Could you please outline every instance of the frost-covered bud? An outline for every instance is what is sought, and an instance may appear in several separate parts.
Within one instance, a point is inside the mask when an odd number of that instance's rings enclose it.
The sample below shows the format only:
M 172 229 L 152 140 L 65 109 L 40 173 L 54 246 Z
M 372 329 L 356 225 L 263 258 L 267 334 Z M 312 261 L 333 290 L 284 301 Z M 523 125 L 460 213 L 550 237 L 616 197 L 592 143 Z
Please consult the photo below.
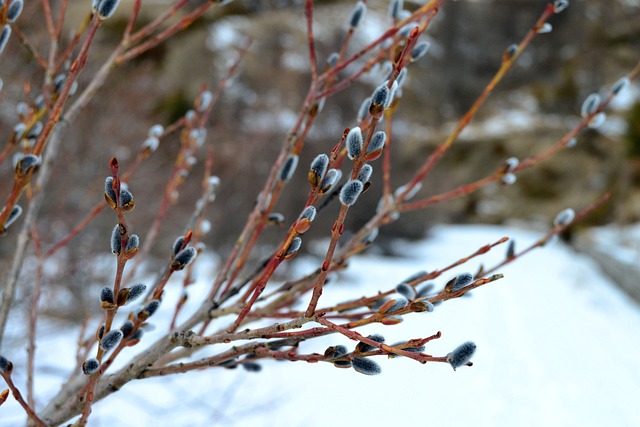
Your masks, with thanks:
M 572 138 L 568 140 L 565 145 L 567 148 L 571 148 L 577 145 L 577 140 L 576 138 Z
M 15 22 L 15 21 L 20 15 L 23 9 L 24 3 L 23 5 L 23 0 L 12 0 L 7 10 L 6 16 L 9 21 L 11 22 Z
M 125 211 L 132 211 L 135 207 L 135 203 L 131 192 L 126 189 L 122 188 L 121 187 L 120 194 L 120 207 Z
M 617 94 L 628 86 L 630 82 L 628 77 L 624 77 L 620 78 L 612 87 L 611 91 L 614 95 L 618 95 Z
M 371 103 L 369 109 L 369 113 L 374 116 L 381 114 L 385 107 L 389 105 L 390 97 L 390 91 L 386 84 L 383 84 L 377 88 L 376 88 L 371 97 Z
M 117 206 L 116 199 L 117 199 L 115 190 L 113 187 L 113 177 L 110 176 L 105 179 L 105 191 L 104 195 L 107 203 L 111 208 L 115 209 Z
M 356 127 L 350 130 L 346 138 L 346 146 L 348 155 L 350 159 L 354 159 L 360 156 L 362 150 L 363 144 L 363 138 L 362 133 L 360 127 Z
M 358 1 L 355 6 L 350 15 L 349 24 L 351 28 L 356 28 L 364 17 L 367 10 L 366 5 L 362 1 Z
M 380 366 L 369 358 L 353 357 L 352 362 L 353 368 L 358 372 L 362 374 L 369 375 L 376 375 L 381 373 L 381 369 Z
M 111 236 L 111 249 L 114 254 L 119 255 L 121 251 L 122 247 L 121 237 L 120 230 L 120 225 L 118 224 L 113 228 Z
M 32 154 L 28 154 L 21 157 L 16 164 L 15 171 L 18 176 L 25 176 L 32 172 L 36 172 L 40 165 L 40 157 Z
M 396 291 L 407 299 L 407 300 L 411 301 L 415 299 L 417 295 L 414 287 L 411 286 L 406 283 L 403 282 L 396 286 Z
M 586 98 L 581 107 L 581 116 L 584 118 L 595 113 L 599 107 L 601 103 L 601 99 L 600 95 L 596 93 L 592 93 Z
M 201 113 L 206 111 L 209 107 L 210 106 L 213 99 L 213 95 L 210 91 L 206 90 L 206 91 L 202 92 L 198 98 L 196 102 L 197 107 L 197 111 Z
M 110 18 L 114 13 L 120 1 L 121 0 L 100 0 L 96 7 L 96 12 L 99 18 L 103 20 Z
M 371 97 L 367 97 L 362 103 L 358 110 L 357 118 L 357 122 L 360 122 L 366 118 L 369 112 L 369 110 L 371 103 Z
M 284 259 L 290 259 L 294 257 L 297 253 L 299 250 L 301 246 L 302 240 L 300 237 L 295 237 L 291 242 L 284 255 Z
M 388 16 L 395 20 L 399 18 L 400 13 L 403 9 L 403 0 L 392 0 L 389 6 L 388 11 Z
M 347 206 L 350 206 L 354 204 L 361 193 L 363 189 L 363 183 L 358 180 L 350 180 L 343 186 L 340 192 L 339 199 L 341 203 Z
M 455 292 L 460 290 L 473 283 L 475 277 L 470 273 L 466 272 L 457 276 L 453 279 L 449 281 L 445 287 L 446 290 L 450 292 Z
M 3 373 L 9 373 L 13 370 L 13 365 L 11 361 L 10 361 L 6 358 L 4 356 L 0 355 L 0 372 Z
M 329 169 L 326 174 L 320 185 L 322 195 L 323 194 L 330 190 L 333 185 L 339 181 L 342 175 L 342 171 L 335 169 Z
M 191 263 L 197 254 L 196 248 L 191 247 L 187 247 L 176 254 L 171 264 L 171 270 L 178 271 L 183 269 L 190 263 Z
M 133 258 L 137 253 L 139 248 L 139 239 L 138 235 L 134 234 L 133 234 L 131 235 L 130 235 L 125 248 L 125 256 L 128 260 L 129 259 Z
M 288 156 L 283 165 L 280 172 L 280 180 L 284 181 L 288 181 L 292 176 L 297 166 L 298 162 L 298 156 L 293 154 Z
M 100 346 L 106 353 L 114 348 L 121 342 L 123 335 L 122 331 L 118 329 L 113 329 L 115 330 L 111 330 L 104 335 L 100 343 Z
M 588 126 L 588 127 L 592 129 L 596 129 L 600 127 L 606 120 L 606 113 L 602 112 L 601 112 L 597 114 L 589 121 Z
M 83 363 L 82 366 L 83 373 L 86 375 L 91 375 L 95 373 L 99 370 L 100 364 L 98 360 L 94 358 L 90 358 Z
M 474 354 L 476 349 L 476 344 L 470 341 L 469 341 L 462 344 L 455 349 L 447 355 L 447 360 L 453 368 L 455 370 L 460 367 L 467 364 L 470 360 Z
M 0 33 L 0 54 L 2 53 L 7 44 L 12 32 L 11 28 L 9 25 L 5 25 Z
M 318 186 L 322 181 L 326 173 L 328 167 L 329 161 L 329 157 L 325 154 L 319 154 L 312 162 L 308 174 L 308 182 L 314 187 Z
M 22 213 L 22 208 L 18 205 L 14 205 L 5 223 L 1 228 L 0 226 L 0 234 L 1 234 L 7 229 L 19 218 Z
M 411 61 L 415 61 L 419 59 L 427 53 L 430 47 L 430 43 L 428 41 L 424 41 L 419 43 L 412 49 L 411 54 Z
M 575 218 L 575 212 L 572 208 L 567 208 L 558 213 L 554 219 L 553 225 L 557 227 L 562 227 L 567 225 L 571 223 Z
M 569 1 L 567 0 L 555 0 L 553 5 L 554 11 L 555 13 L 559 13 L 561 12 L 569 6 Z
M 373 171 L 372 165 L 366 164 L 364 165 L 363 165 L 360 171 L 359 171 L 357 179 L 364 184 L 365 184 L 369 181 Z
M 553 28 L 551 24 L 546 22 L 540 26 L 537 30 L 537 34 L 551 33 L 549 32 L 551 32 Z

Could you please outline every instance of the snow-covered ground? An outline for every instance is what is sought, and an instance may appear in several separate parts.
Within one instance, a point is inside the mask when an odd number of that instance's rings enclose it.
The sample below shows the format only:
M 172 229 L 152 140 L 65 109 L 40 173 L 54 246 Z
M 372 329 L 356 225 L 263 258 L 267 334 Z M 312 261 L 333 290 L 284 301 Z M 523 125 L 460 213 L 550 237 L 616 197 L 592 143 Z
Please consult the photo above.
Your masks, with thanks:
M 506 277 L 473 292 L 473 297 L 450 301 L 438 306 L 434 312 L 405 316 L 405 322 L 397 326 L 375 326 L 360 332 L 384 334 L 388 342 L 426 336 L 442 330 L 442 338 L 428 344 L 426 352 L 443 356 L 461 343 L 471 339 L 479 346 L 471 367 L 463 367 L 454 372 L 449 365 L 437 363 L 422 365 L 404 358 L 376 358 L 384 370 L 379 376 L 364 376 L 351 369 L 336 369 L 331 365 L 265 361 L 261 373 L 215 369 L 133 383 L 96 405 L 90 426 L 307 426 L 346 425 L 525 426 L 640 426 L 640 412 L 636 406 L 640 390 L 640 309 L 600 273 L 592 262 L 558 242 L 529 255 L 500 271 Z M 539 238 L 537 234 L 513 228 L 482 226 L 449 226 L 436 228 L 429 239 L 418 243 L 397 243 L 407 256 L 396 260 L 367 254 L 355 260 L 325 291 L 322 302 L 339 301 L 387 289 L 417 271 L 443 267 L 506 235 L 516 240 L 519 249 Z M 72 357 L 75 333 L 52 335 L 38 350 L 40 371 L 37 389 L 43 401 L 63 373 L 50 367 L 62 364 L 65 357 Z M 504 257 L 504 245 L 439 279 L 439 285 L 461 271 L 476 271 L 480 262 L 490 267 Z M 12 397 L 0 410 L 0 426 L 22 425 L 23 416 Z M 354 345 L 343 337 L 333 336 L 301 346 L 302 352 L 322 352 L 330 344 Z M 306 272 L 318 265 L 308 258 L 298 260 L 298 268 Z

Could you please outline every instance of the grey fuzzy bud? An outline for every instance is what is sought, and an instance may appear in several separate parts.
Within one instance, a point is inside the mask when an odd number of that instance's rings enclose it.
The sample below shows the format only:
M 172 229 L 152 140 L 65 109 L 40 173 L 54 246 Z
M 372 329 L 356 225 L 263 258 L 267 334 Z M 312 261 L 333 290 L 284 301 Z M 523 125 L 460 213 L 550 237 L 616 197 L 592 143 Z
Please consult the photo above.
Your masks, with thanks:
M 121 0 L 100 0 L 96 8 L 96 12 L 99 18 L 103 20 L 107 19 L 113 15 L 120 1 Z
M 453 284 L 450 289 L 453 292 L 457 291 L 473 283 L 474 279 L 473 275 L 470 273 L 466 272 L 459 275 L 455 278 L 455 282 Z
M 100 364 L 98 360 L 94 358 L 90 358 L 83 363 L 82 366 L 83 373 L 86 375 L 91 375 L 95 373 L 99 370 L 100 366 Z
M 158 137 L 154 136 L 149 136 L 142 144 L 141 149 L 143 150 L 147 150 L 150 152 L 155 152 L 159 145 L 159 141 Z
M 611 91 L 614 95 L 618 95 L 617 94 L 628 86 L 630 82 L 628 77 L 624 77 L 620 78 L 612 87 Z
M 9 372 L 11 371 L 13 367 L 12 362 L 11 362 L 6 358 L 4 356 L 0 355 L 0 372 L 4 373 Z
M 514 171 L 518 166 L 519 162 L 518 158 L 514 157 L 509 157 L 504 163 L 504 165 L 505 173 L 509 173 Z
M 362 133 L 360 127 L 355 127 L 349 131 L 346 138 L 346 142 L 347 152 L 350 159 L 354 159 L 360 156 L 362 150 L 363 144 L 363 138 Z
M 280 180 L 284 181 L 288 181 L 292 176 L 297 166 L 298 160 L 298 156 L 293 154 L 288 156 L 284 163 L 280 172 Z
M 403 0 L 392 0 L 389 6 L 388 11 L 388 16 L 395 20 L 399 18 L 400 13 L 403 9 Z
M 371 97 L 367 97 L 362 103 L 358 110 L 357 118 L 357 122 L 361 122 L 369 114 L 369 110 L 371 103 Z
M 455 349 L 447 355 L 447 360 L 455 371 L 459 367 L 467 364 L 470 360 L 474 354 L 476 349 L 476 344 L 470 341 L 469 341 L 462 344 Z
M 108 287 L 104 287 L 101 291 L 100 297 L 100 301 L 103 302 L 107 302 L 112 304 L 116 301 L 115 300 L 114 294 L 112 288 Z
M 182 248 L 184 241 L 184 237 L 186 236 L 179 236 L 174 242 L 172 248 L 172 252 L 173 256 L 177 255 L 182 249 Z
M 554 11 L 555 13 L 559 13 L 561 12 L 569 6 L 569 1 L 567 0 L 555 0 L 554 5 L 553 3 Z
M 377 363 L 373 361 L 368 358 L 354 357 L 352 361 L 353 368 L 358 372 L 362 374 L 369 375 L 376 375 L 381 373 L 381 368 Z
M 19 218 L 22 213 L 22 208 L 18 205 L 14 205 L 3 227 L 0 228 L 0 233 L 2 230 L 2 228 L 7 229 L 11 225 Z
M 365 244 L 370 244 L 374 242 L 377 237 L 379 233 L 379 228 L 375 227 L 365 237 L 361 239 L 361 242 Z
M 571 223 L 575 218 L 575 212 L 572 208 L 567 208 L 558 213 L 554 219 L 553 224 L 554 226 L 559 227 L 565 226 Z
M 430 47 L 430 43 L 428 41 L 424 41 L 417 44 L 416 45 L 411 52 L 411 57 L 412 61 L 415 61 L 419 59 L 427 53 Z
M 357 180 L 350 180 L 343 186 L 340 192 L 339 199 L 341 203 L 347 206 L 350 206 L 354 204 L 361 193 L 363 189 L 363 183 Z
M 148 137 L 152 137 L 159 138 L 163 135 L 164 131 L 164 127 L 160 124 L 156 124 L 151 127 L 148 131 Z
M 434 288 L 436 286 L 432 283 L 428 283 L 421 287 L 417 292 L 417 297 L 423 297 L 427 296 Z
M 15 168 L 17 175 L 24 176 L 31 172 L 36 172 L 40 165 L 40 157 L 32 154 L 28 154 L 21 157 L 18 161 Z
M 396 291 L 407 299 L 411 301 L 415 299 L 417 295 L 415 289 L 411 286 L 406 283 L 403 282 L 396 286 Z
M 606 120 L 606 113 L 602 112 L 601 112 L 597 114 L 588 122 L 588 127 L 592 129 L 596 129 L 600 127 Z
M 23 9 L 24 3 L 23 5 L 23 0 L 12 0 L 7 10 L 6 16 L 9 21 L 11 22 L 15 22 L 15 21 L 20 15 Z
M 139 239 L 138 235 L 134 234 L 130 235 L 125 248 L 125 253 L 130 254 L 138 249 L 139 245 Z
M 116 201 L 116 193 L 113 187 L 113 177 L 110 176 L 106 178 L 105 183 L 105 199 L 106 197 L 108 203 L 111 207 L 115 208 L 117 204 Z
M 118 223 L 113 229 L 112 231 L 111 238 L 111 249 L 114 254 L 119 255 L 121 251 L 122 247 L 121 248 L 122 241 L 121 243 L 120 227 Z
M 285 253 L 285 258 L 288 258 L 292 256 L 299 251 L 300 247 L 301 247 L 302 239 L 299 237 L 295 237 L 291 242 Z
M 342 345 L 338 345 L 333 347 L 334 353 L 334 357 L 341 357 L 347 354 L 348 352 L 348 350 L 346 346 Z
M 309 221 L 313 221 L 316 215 L 317 211 L 315 207 L 313 206 L 308 206 L 302 213 L 300 216 L 300 219 L 308 219 Z
M 123 334 L 123 338 L 127 337 L 132 333 L 134 325 L 130 320 L 126 320 L 123 324 L 120 329 L 121 330 Z
M 109 331 L 103 336 L 101 341 L 100 346 L 106 353 L 114 348 L 121 342 L 123 335 L 122 331 L 118 330 L 119 329 L 115 329 Z
M 545 22 L 544 24 L 537 29 L 537 34 L 541 34 L 550 33 L 553 29 L 552 25 L 549 23 Z
M 170 267 L 174 270 L 181 270 L 185 268 L 189 263 L 191 263 L 197 254 L 196 248 L 191 247 L 187 247 L 181 251 L 177 254 L 175 256 Z
M 376 347 L 367 343 L 361 341 L 357 344 L 356 348 L 356 352 L 363 353 L 376 350 Z M 375 334 L 367 336 L 367 338 L 378 343 L 384 343 L 385 339 L 382 335 L 378 334 Z
M 383 131 L 377 131 L 372 137 L 367 148 L 367 153 L 370 153 L 378 150 L 383 148 L 386 141 L 386 133 Z
M 128 211 L 133 210 L 133 209 L 135 205 L 133 197 L 131 192 L 123 188 L 121 188 L 120 193 L 120 207 L 126 211 Z
M 397 32 L 401 38 L 408 38 L 414 28 L 419 28 L 418 24 L 414 22 L 407 24 L 400 28 L 401 29 Z
M 365 3 L 359 1 L 355 6 L 351 13 L 350 17 L 349 22 L 350 27 L 355 28 L 359 25 L 365 14 L 367 9 Z
M 405 201 L 409 200 L 415 196 L 421 189 L 422 187 L 422 183 L 418 182 L 405 194 L 404 199 Z M 405 192 L 410 184 L 411 183 L 408 183 L 397 188 L 394 192 L 394 197 L 396 198 L 401 194 Z
M 9 25 L 5 25 L 0 33 L 0 54 L 2 53 L 7 44 L 12 32 L 11 28 Z
M 513 173 L 506 173 L 500 178 L 500 182 L 504 185 L 508 186 L 509 185 L 514 185 L 517 180 L 517 176 Z
M 517 52 L 519 48 L 519 45 L 517 44 L 510 44 L 505 51 L 505 56 L 508 58 L 512 58 Z
M 359 171 L 357 179 L 364 184 L 368 182 L 369 182 L 370 178 L 372 174 L 373 170 L 372 166 L 368 164 L 364 164 L 366 165 L 363 165 L 360 171 Z
M 339 59 L 339 53 L 335 52 L 332 52 L 327 59 L 327 65 L 330 67 L 328 68 L 333 68 L 336 66 Z
M 213 99 L 213 95 L 209 90 L 202 92 L 198 100 L 198 106 L 197 110 L 201 113 L 207 110 L 211 104 L 211 103 Z
M 318 182 L 321 182 L 325 175 L 328 167 L 329 161 L 329 157 L 325 154 L 320 154 L 313 160 L 310 166 L 309 177 L 310 183 L 317 185 Z M 313 182 L 311 181 L 313 177 Z
M 254 362 L 245 362 L 240 365 L 247 371 L 256 373 L 261 371 L 263 367 L 259 364 Z
M 150 317 L 151 316 L 156 312 L 160 305 L 160 301 L 158 300 L 152 300 L 145 306 L 144 311 L 146 313 L 146 317 Z
M 390 94 L 390 89 L 384 84 L 377 88 L 373 93 L 371 99 L 371 106 L 386 106 L 389 104 Z
M 599 107 L 601 102 L 601 98 L 599 94 L 595 93 L 591 93 L 585 100 L 582 105 L 581 110 L 581 116 L 584 118 L 595 113 Z
M 404 308 L 408 305 L 408 303 L 407 299 L 403 298 L 397 298 L 393 304 L 386 312 L 389 313 L 394 312 L 400 310 Z
M 334 169 L 330 169 L 326 174 L 324 178 L 321 183 L 320 187 L 323 193 L 329 190 L 340 178 L 342 174 L 341 171 Z
M 130 287 L 129 290 L 128 301 L 132 301 L 137 298 L 144 293 L 146 289 L 146 285 L 142 283 L 138 283 Z

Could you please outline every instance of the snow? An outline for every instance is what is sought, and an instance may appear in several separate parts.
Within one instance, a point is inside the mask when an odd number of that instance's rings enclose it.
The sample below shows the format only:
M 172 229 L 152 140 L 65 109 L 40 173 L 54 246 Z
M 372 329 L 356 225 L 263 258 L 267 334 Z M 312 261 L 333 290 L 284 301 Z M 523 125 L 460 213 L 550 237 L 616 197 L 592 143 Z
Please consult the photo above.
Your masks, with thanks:
M 590 260 L 560 243 L 530 253 L 514 264 L 498 270 L 506 277 L 474 291 L 472 297 L 449 301 L 436 307 L 434 312 L 407 316 L 399 326 L 370 326 L 359 331 L 364 334 L 382 333 L 390 343 L 403 339 L 425 337 L 442 330 L 442 338 L 428 343 L 426 353 L 443 356 L 466 340 L 472 340 L 479 346 L 471 367 L 463 367 L 454 372 L 448 364 L 436 363 L 423 365 L 405 358 L 376 358 L 383 371 L 381 375 L 369 377 L 324 363 L 315 364 L 265 361 L 261 373 L 214 369 L 132 383 L 95 406 L 91 426 L 251 426 L 402 425 L 407 424 L 449 426 L 467 425 L 490 426 L 640 426 L 640 415 L 635 407 L 640 391 L 640 370 L 638 364 L 640 313 L 637 306 L 605 278 Z M 325 289 L 320 305 L 387 290 L 417 271 L 443 267 L 506 235 L 514 239 L 519 250 L 538 239 L 538 234 L 520 229 L 488 226 L 445 226 L 434 229 L 429 239 L 417 243 L 397 242 L 397 248 L 407 256 L 393 259 L 370 254 L 358 258 Z M 504 244 L 435 280 L 438 288 L 455 275 L 465 271 L 475 272 L 481 262 L 489 268 L 501 260 L 506 249 Z M 39 367 L 53 366 L 51 348 L 72 348 L 77 332 L 50 335 L 38 350 Z M 24 417 L 12 397 L 0 410 L 0 426 L 20 425 Z M 301 352 L 323 352 L 328 345 L 343 344 L 353 349 L 354 343 L 335 335 L 301 345 Z M 41 398 L 55 390 L 51 385 L 62 378 L 60 370 L 49 370 L 40 374 L 37 389 Z M 317 267 L 317 260 L 300 257 L 296 267 L 303 273 Z M 202 271 L 200 282 L 189 292 L 198 293 L 211 282 Z M 72 349 L 56 355 L 58 360 L 74 358 Z M 149 336 L 167 329 L 160 325 Z

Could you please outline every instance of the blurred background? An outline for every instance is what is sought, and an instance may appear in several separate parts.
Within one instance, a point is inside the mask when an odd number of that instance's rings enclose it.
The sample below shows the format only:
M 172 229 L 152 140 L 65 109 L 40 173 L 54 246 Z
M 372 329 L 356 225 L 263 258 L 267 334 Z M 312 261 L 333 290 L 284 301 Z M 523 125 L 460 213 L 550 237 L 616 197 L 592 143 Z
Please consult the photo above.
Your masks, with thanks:
M 123 168 L 132 162 L 151 125 L 172 123 L 189 109 L 204 84 L 213 90 L 249 36 L 254 40 L 235 78 L 214 109 L 208 128 L 207 145 L 215 151 L 213 173 L 222 179 L 215 202 L 206 215 L 212 226 L 204 243 L 223 257 L 238 235 L 306 93 L 309 79 L 303 0 L 261 1 L 239 0 L 216 10 L 166 43 L 116 70 L 66 135 L 40 216 L 39 231 L 46 248 L 64 236 L 102 196 L 109 158 L 116 156 Z M 554 144 L 578 122 L 581 103 L 592 92 L 606 93 L 611 85 L 635 66 L 640 50 L 640 0 L 586 0 L 572 2 L 568 10 L 551 18 L 552 33 L 539 35 L 492 95 L 473 122 L 426 181 L 420 196 L 438 194 L 492 173 L 507 157 L 526 158 Z M 422 238 L 433 225 L 447 223 L 549 223 L 556 213 L 568 206 L 580 210 L 610 190 L 613 199 L 575 228 L 637 222 L 640 217 L 640 94 L 636 82 L 608 109 L 608 120 L 601 128 L 581 133 L 576 146 L 518 175 L 516 186 L 489 186 L 476 193 L 408 215 L 383 230 L 374 250 L 393 255 L 392 238 Z M 432 42 L 428 55 L 411 66 L 393 128 L 393 185 L 402 185 L 467 110 L 496 71 L 506 47 L 520 40 L 542 12 L 547 2 L 528 0 L 447 1 L 423 38 Z M 76 307 L 99 308 L 82 303 L 111 278 L 110 268 L 95 269 L 95 261 L 109 254 L 108 238 L 116 218 L 107 210 L 57 256 L 60 267 L 49 270 L 50 289 L 67 293 L 70 311 L 64 305 L 49 309 L 51 315 L 67 318 L 86 315 Z M 383 79 L 373 73 L 327 101 L 307 141 L 300 164 L 307 165 L 317 154 L 329 152 L 346 127 L 354 127 L 358 106 Z M 142 240 L 159 206 L 167 176 L 179 147 L 174 134 L 144 163 L 128 185 L 136 198 L 136 210 L 129 215 L 130 224 Z M 14 40 L 7 47 L 0 66 L 4 87 L 0 93 L 0 135 L 8 135 L 17 121 L 16 103 L 24 100 L 25 82 L 42 82 L 42 74 L 24 47 Z M 159 264 L 166 262 L 171 242 L 180 234 L 201 192 L 202 163 L 197 163 L 171 209 L 154 252 Z M 353 1 L 316 1 L 314 22 L 320 63 L 341 45 Z M 81 89 L 119 40 L 132 2 L 123 0 L 116 14 L 97 35 L 89 64 L 80 79 Z M 389 22 L 386 1 L 372 0 L 350 47 L 352 53 L 377 37 Z M 306 168 L 301 166 L 276 209 L 288 218 L 295 216 L 306 199 Z M 376 163 L 372 187 L 349 214 L 348 230 L 367 221 L 380 198 L 380 164 Z M 47 39 L 38 2 L 28 2 L 19 24 L 43 50 Z M 70 2 L 66 32 L 74 30 L 87 12 L 87 1 Z M 333 205 L 319 217 L 309 237 L 326 237 L 337 207 Z M 166 7 L 167 1 L 145 1 L 140 22 L 148 21 Z M 12 252 L 12 239 L 0 239 L 1 268 L 4 273 Z M 12 171 L 4 166 L 0 171 L 1 197 L 7 197 Z M 269 230 L 261 241 L 267 254 L 280 230 Z M 412 11 L 423 2 L 405 1 L 405 8 Z

